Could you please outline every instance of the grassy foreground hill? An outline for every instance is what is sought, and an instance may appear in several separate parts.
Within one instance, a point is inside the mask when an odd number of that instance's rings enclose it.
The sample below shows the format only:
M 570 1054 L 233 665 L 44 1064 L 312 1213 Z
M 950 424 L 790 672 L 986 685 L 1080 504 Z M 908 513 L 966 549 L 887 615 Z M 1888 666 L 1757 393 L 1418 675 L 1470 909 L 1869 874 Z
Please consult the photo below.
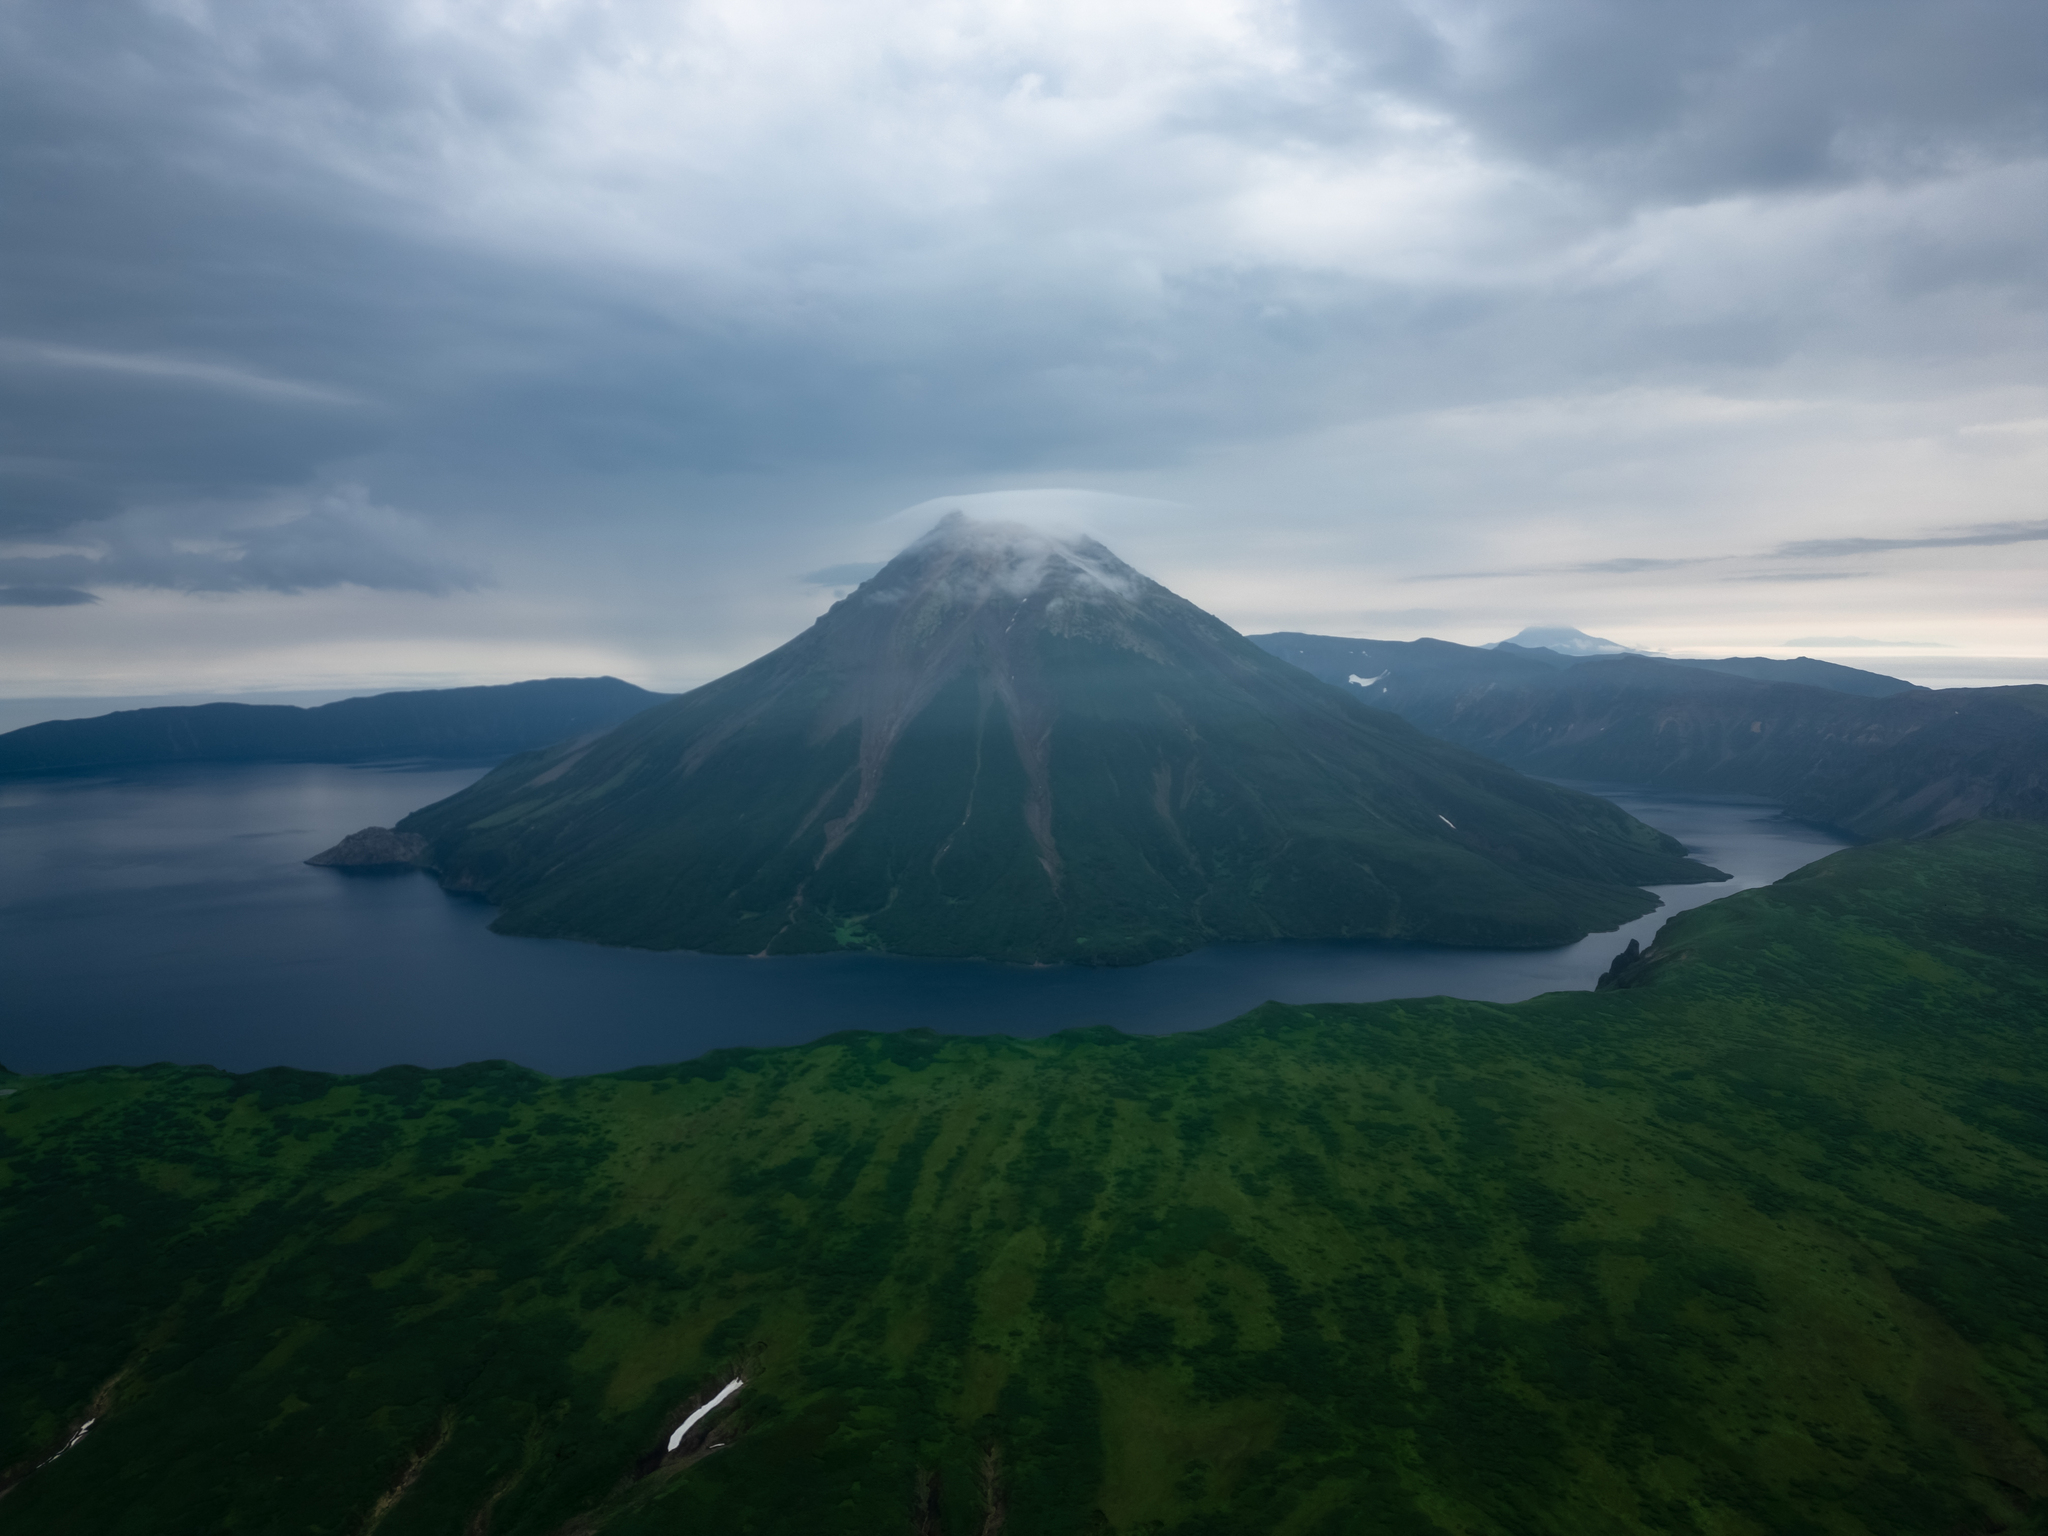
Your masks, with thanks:
M 1863 846 L 1671 922 L 1622 988 L 1503 1007 L 1445 1000 L 1259 1011 L 1221 1030 L 1156 1039 L 1086 1031 L 1034 1042 L 869 1034 L 558 1082 L 503 1063 L 352 1078 L 163 1067 L 8 1080 L 1 1104 L 0 1451 L 10 1532 L 955 1532 L 1961 1533 L 2044 1529 L 2048 1465 L 2048 828 L 1976 822 L 1915 844 Z M 746 1385 L 666 1455 L 669 1434 L 736 1374 Z

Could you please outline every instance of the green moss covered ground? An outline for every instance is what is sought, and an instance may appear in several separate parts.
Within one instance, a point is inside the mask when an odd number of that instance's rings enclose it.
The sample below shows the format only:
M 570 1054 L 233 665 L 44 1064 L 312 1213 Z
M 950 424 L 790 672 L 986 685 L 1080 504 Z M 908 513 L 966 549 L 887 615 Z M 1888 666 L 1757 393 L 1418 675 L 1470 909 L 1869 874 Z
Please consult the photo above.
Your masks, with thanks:
M 1623 989 L 1502 1007 L 1450 1001 L 1260 1011 L 1221 1030 L 1149 1040 L 1095 1030 L 1031 1042 L 872 1034 L 567 1082 L 501 1064 L 345 1078 L 166 1067 L 8 1080 L 0 1108 L 2 1522 L 25 1532 L 993 1532 L 1429 1532 L 1963 1533 L 2048 1526 L 2048 830 L 1978 822 L 1920 844 L 1864 847 L 1674 920 Z M 669 1459 L 666 1434 L 736 1370 L 749 1384 Z

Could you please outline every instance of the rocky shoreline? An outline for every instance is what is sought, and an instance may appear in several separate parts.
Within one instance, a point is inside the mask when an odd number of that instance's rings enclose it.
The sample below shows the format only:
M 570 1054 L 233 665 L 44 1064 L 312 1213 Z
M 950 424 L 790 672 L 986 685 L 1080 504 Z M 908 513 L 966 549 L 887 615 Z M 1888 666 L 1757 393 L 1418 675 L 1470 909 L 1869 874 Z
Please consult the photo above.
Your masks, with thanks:
M 305 860 L 308 865 L 323 867 L 364 868 L 412 867 L 431 868 L 429 847 L 426 839 L 418 834 L 372 826 L 349 835 L 336 845 Z

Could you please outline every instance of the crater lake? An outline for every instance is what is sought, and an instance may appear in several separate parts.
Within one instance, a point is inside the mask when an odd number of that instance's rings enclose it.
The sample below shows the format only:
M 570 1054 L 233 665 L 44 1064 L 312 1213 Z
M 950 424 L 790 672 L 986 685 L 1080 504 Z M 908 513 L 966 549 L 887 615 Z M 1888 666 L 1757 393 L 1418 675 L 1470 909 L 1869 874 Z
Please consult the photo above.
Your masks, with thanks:
M 688 1059 L 719 1047 L 792 1045 L 847 1029 L 1037 1036 L 1088 1025 L 1159 1034 L 1214 1026 L 1264 1002 L 1361 1002 L 1438 994 L 1505 1003 L 1552 991 L 1588 988 L 1632 937 L 1645 944 L 1671 914 L 1771 881 L 1846 844 L 1839 836 L 1785 818 L 1763 801 L 1580 784 L 1675 837 L 1731 881 L 1661 888 L 1662 908 L 1620 928 L 1553 950 L 1469 950 L 1390 942 L 1226 944 L 1138 967 L 1033 967 L 849 953 L 758 960 L 502 936 L 488 931 L 493 909 L 413 871 L 365 873 L 308 867 L 303 860 L 364 825 L 386 825 L 475 781 L 489 765 L 486 763 L 188 765 L 0 781 L 0 1063 L 23 1074 L 171 1060 L 243 1071 L 278 1065 L 340 1073 L 505 1058 L 553 1075 L 576 1075 Z

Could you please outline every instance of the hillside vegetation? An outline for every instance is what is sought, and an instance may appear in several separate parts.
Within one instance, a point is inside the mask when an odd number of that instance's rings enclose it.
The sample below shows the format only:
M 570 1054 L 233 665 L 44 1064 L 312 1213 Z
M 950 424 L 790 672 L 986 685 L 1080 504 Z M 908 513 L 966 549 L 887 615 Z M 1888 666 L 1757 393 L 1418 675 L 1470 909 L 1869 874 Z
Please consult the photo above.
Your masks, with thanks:
M 1849 849 L 1778 883 L 1674 918 L 1621 989 L 1502 1007 L 1440 999 L 1356 1007 L 1266 1008 L 1224 1029 L 1156 1039 L 1091 1030 L 1033 1042 L 869 1034 L 565 1082 L 502 1064 L 346 1078 L 167 1066 L 8 1080 L 0 1108 L 1 1459 L 8 1531 L 335 1533 L 986 1532 L 1914 1533 L 2041 1530 L 2048 1465 L 2048 829 L 1978 822 L 1918 843 Z M 668 1454 L 668 1436 L 736 1375 L 746 1384 Z

